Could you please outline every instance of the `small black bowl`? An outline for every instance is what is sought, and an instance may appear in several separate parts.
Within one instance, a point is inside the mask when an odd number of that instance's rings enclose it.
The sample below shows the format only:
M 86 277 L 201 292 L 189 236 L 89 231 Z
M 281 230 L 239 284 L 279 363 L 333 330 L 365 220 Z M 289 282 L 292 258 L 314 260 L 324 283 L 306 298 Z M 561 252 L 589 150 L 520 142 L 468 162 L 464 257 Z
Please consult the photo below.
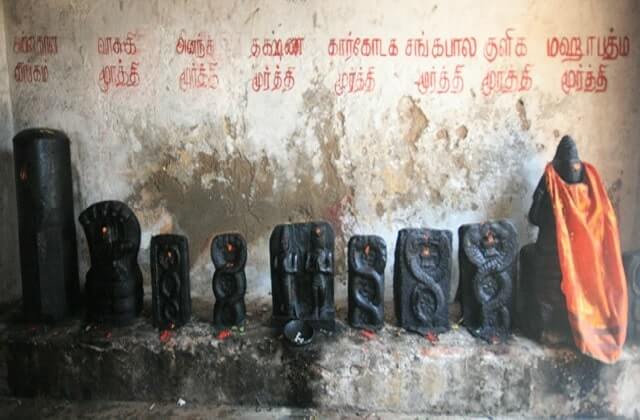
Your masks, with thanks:
M 303 346 L 308 344 L 312 341 L 314 334 L 314 330 L 312 326 L 307 322 L 302 320 L 291 320 L 285 325 L 283 333 L 285 337 L 289 343 L 295 346 Z

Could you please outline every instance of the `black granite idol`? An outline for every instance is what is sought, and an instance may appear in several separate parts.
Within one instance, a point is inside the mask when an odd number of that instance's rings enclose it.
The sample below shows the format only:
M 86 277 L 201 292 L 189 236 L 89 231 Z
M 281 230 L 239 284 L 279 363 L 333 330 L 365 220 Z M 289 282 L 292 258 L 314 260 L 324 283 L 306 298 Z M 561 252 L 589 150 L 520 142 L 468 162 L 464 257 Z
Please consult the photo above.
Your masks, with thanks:
M 558 254 L 555 221 L 551 200 L 546 184 L 546 178 L 543 174 L 534 193 L 532 205 L 528 216 L 531 223 L 539 227 L 538 237 L 535 243 L 524 246 L 520 253 L 520 275 L 517 294 L 518 310 L 518 324 L 530 338 L 545 342 L 573 344 L 573 339 L 564 295 L 561 289 L 562 275 Z M 583 182 L 584 172 L 574 140 L 568 136 L 564 136 L 558 146 L 552 164 L 565 183 L 576 184 Z
M 247 259 L 247 245 L 243 236 L 237 233 L 227 233 L 216 236 L 211 242 L 211 255 L 215 268 L 212 284 L 213 291 L 216 298 L 213 317 L 216 327 L 223 328 L 243 325 L 245 321 L 245 305 L 244 298 L 246 290 L 246 277 L 244 271 Z
M 628 316 L 627 339 L 627 343 L 640 344 L 640 251 L 624 253 L 623 260 L 627 279 L 629 303 Z
M 163 234 L 152 237 L 150 247 L 150 260 L 152 295 L 152 312 L 154 326 L 160 329 L 168 329 L 182 326 L 189 322 L 191 314 L 190 280 L 189 275 L 189 258 L 188 239 L 183 235 Z
M 272 322 L 275 327 L 282 327 L 288 320 L 297 319 L 308 321 L 313 328 L 335 330 L 334 285 L 334 232 L 327 222 L 314 222 L 309 223 L 289 224 L 276 226 L 270 238 L 270 249 L 273 313 Z
M 72 184 L 72 176 L 69 139 L 63 132 L 47 129 L 27 129 L 18 134 L 13 138 L 16 188 L 18 214 L 19 242 L 24 316 L 31 321 L 56 321 L 75 311 L 79 305 L 79 284 Z
M 505 220 L 499 220 L 482 223 L 465 225 L 459 228 L 459 240 L 460 284 L 464 323 L 472 334 L 491 342 L 511 334 L 513 302 L 513 286 L 516 274 L 518 248 L 517 233 L 512 223 Z
M 375 330 L 382 328 L 384 324 L 384 274 L 387 258 L 387 248 L 384 240 L 378 236 L 366 236 L 358 235 L 351 238 L 348 245 L 348 316 L 350 325 L 356 328 Z
M 91 260 L 91 266 L 87 274 L 85 288 L 87 303 L 87 314 L 89 321 L 114 325 L 125 325 L 131 323 L 142 310 L 143 292 L 143 279 L 137 260 L 141 237 L 140 225 L 135 215 L 124 203 L 117 201 L 103 201 L 92 205 L 82 212 L 79 218 L 87 239 Z
M 394 304 L 398 325 L 404 329 L 424 335 L 444 332 L 449 330 L 448 309 L 451 269 L 451 251 L 452 235 L 450 231 L 430 229 L 403 229 L 399 231 L 396 243 L 394 271 Z

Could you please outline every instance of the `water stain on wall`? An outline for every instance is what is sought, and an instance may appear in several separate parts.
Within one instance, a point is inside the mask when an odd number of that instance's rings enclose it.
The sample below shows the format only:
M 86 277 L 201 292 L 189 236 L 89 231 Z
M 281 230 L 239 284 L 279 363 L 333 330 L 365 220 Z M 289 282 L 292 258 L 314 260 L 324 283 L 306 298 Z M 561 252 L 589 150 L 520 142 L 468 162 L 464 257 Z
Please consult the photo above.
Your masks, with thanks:
M 304 93 L 305 111 L 313 128 L 314 136 L 319 146 L 320 164 L 315 168 L 310 164 L 313 158 L 302 149 L 295 150 L 294 161 L 287 162 L 295 174 L 293 178 L 288 177 L 289 170 L 263 153 L 261 158 L 252 160 L 237 149 L 229 154 L 215 149 L 210 153 L 187 151 L 187 144 L 179 142 L 174 146 L 165 143 L 164 149 L 153 156 L 146 150 L 135 157 L 133 161 L 145 162 L 145 167 L 154 169 L 142 175 L 142 179 L 135 187 L 134 192 L 127 200 L 140 214 L 141 222 L 148 216 L 150 221 L 157 220 L 159 209 L 169 214 L 176 229 L 189 237 L 193 256 L 208 255 L 209 244 L 213 235 L 225 231 L 240 231 L 250 243 L 268 237 L 274 226 L 281 223 L 325 219 L 332 224 L 336 232 L 336 249 L 343 249 L 347 239 L 341 223 L 343 212 L 348 211 L 352 192 L 342 179 L 335 163 L 340 159 L 340 138 L 335 129 L 333 101 L 329 99 L 330 92 L 314 91 Z M 218 134 L 222 131 L 231 137 L 236 131 L 230 120 L 225 117 L 222 130 L 214 128 L 201 135 L 206 136 Z M 337 266 L 341 268 L 343 259 L 342 253 L 337 253 Z M 149 165 L 150 159 L 155 159 L 155 164 Z M 323 182 L 316 182 L 320 174 Z M 292 136 L 304 135 L 296 132 Z
M 410 96 L 403 96 L 398 103 L 397 112 L 398 112 L 401 129 L 403 133 L 403 139 L 410 144 L 413 150 L 416 151 L 417 149 L 416 143 L 421 136 L 423 132 L 429 125 L 429 121 L 421 109 Z

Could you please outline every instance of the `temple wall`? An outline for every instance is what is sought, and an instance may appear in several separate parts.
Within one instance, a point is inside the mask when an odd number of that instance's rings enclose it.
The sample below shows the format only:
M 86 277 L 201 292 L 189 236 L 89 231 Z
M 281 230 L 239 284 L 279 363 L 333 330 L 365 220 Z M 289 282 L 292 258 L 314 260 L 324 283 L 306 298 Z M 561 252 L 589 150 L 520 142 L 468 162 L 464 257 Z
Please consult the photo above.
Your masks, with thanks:
M 640 247 L 640 221 L 636 215 L 640 197 L 640 150 L 638 146 L 640 91 L 640 3 L 634 0 L 610 2 L 571 0 L 559 3 L 518 0 L 425 2 L 421 1 L 355 1 L 60 0 L 4 0 L 4 28 L 0 37 L 0 172 L 4 178 L 0 192 L 0 282 L 14 296 L 18 285 L 17 268 L 10 147 L 10 134 L 27 127 L 45 126 L 64 130 L 72 140 L 77 214 L 96 200 L 123 199 L 135 210 L 143 229 L 141 260 L 148 290 L 148 244 L 153 233 L 179 232 L 190 237 L 193 294 L 212 299 L 209 244 L 213 234 L 233 230 L 243 232 L 250 247 L 247 274 L 250 299 L 270 294 L 268 237 L 276 223 L 327 219 L 336 230 L 339 273 L 344 274 L 347 239 L 354 233 L 378 233 L 388 243 L 387 299 L 391 299 L 394 238 L 400 228 L 423 226 L 456 230 L 460 224 L 494 218 L 511 218 L 519 230 L 521 244 L 530 241 L 534 232 L 525 220 L 533 191 L 562 134 L 574 135 L 583 158 L 599 168 L 618 213 L 624 250 Z M 546 48 L 549 39 L 580 36 L 584 58 L 564 61 Z M 290 40 L 283 57 L 274 57 L 274 48 L 263 48 L 264 38 Z M 416 38 L 428 41 L 428 56 L 415 56 L 407 41 Z M 81 274 L 86 273 L 88 258 L 84 235 L 79 231 Z M 181 39 L 197 39 L 200 33 L 204 48 L 191 54 Z M 620 44 L 598 52 L 598 42 L 612 34 Z M 337 300 L 346 297 L 346 276 L 341 275 L 337 289 Z M 576 69 L 585 72 L 581 86 L 572 84 Z M 458 38 L 447 52 L 436 45 Z M 347 50 L 358 37 L 360 49 Z
M 10 75 L 7 59 L 7 44 L 5 35 L 6 25 L 3 8 L 0 12 L 0 176 L 2 180 L 0 184 L 0 240 L 2 244 L 0 248 L 0 287 L 2 291 L 0 295 L 0 302 L 13 300 L 19 295 L 20 287 L 20 279 L 17 243 L 17 226 L 15 196 L 13 173 L 12 138 L 14 133 L 13 126 L 13 118 L 11 110 Z

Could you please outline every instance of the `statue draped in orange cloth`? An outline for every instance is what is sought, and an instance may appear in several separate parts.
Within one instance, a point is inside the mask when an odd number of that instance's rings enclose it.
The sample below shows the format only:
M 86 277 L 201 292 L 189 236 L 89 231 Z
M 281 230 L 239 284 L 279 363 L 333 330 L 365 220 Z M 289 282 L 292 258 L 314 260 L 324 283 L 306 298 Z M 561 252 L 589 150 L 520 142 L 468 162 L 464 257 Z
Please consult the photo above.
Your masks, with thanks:
M 569 136 L 564 136 L 560 143 L 553 161 L 547 165 L 544 175 L 535 193 L 530 215 L 531 222 L 540 226 L 539 238 L 534 246 L 523 250 L 522 268 L 528 283 L 535 282 L 540 284 L 523 284 L 522 288 L 531 290 L 534 302 L 530 303 L 533 314 L 533 323 L 538 323 L 538 330 L 555 327 L 560 332 L 563 327 L 560 317 L 564 316 L 569 325 L 576 345 L 580 351 L 603 362 L 614 363 L 620 356 L 626 335 L 627 321 L 627 287 L 622 262 L 616 216 L 599 175 L 593 166 L 579 159 L 575 143 Z M 564 298 L 562 304 L 558 301 L 557 285 L 551 283 L 559 277 L 552 274 L 555 267 L 559 267 L 560 279 L 559 287 Z M 541 257 L 547 258 L 552 264 L 541 264 Z M 544 290 L 539 286 L 548 286 L 551 290 Z M 550 252 L 554 253 L 555 260 L 551 259 Z M 545 206 L 552 210 L 545 213 Z M 549 292 L 556 292 L 555 299 Z

